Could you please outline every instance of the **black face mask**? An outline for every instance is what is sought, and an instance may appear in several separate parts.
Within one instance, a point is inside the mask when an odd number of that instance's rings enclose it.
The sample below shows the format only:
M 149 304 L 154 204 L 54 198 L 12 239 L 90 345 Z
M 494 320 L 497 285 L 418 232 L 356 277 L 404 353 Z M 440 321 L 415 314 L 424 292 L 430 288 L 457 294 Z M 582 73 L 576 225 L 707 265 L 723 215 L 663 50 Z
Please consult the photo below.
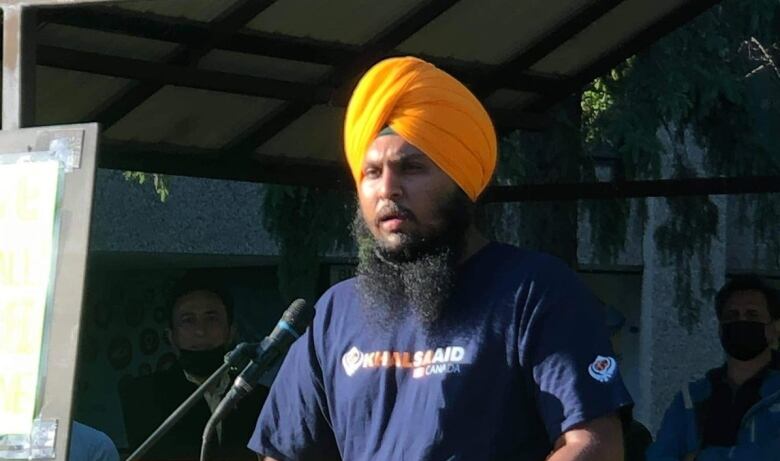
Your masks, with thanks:
M 755 321 L 734 321 L 736 322 L 725 323 L 721 325 L 721 333 L 720 337 L 722 346 L 728 355 L 738 360 L 747 361 L 753 359 L 768 348 L 768 344 L 765 332 L 766 326 L 764 323 Z
M 194 376 L 205 378 L 209 376 L 221 366 L 224 362 L 224 357 L 228 349 L 224 346 L 220 346 L 216 348 L 205 350 L 192 350 L 180 349 L 179 362 L 184 370 Z

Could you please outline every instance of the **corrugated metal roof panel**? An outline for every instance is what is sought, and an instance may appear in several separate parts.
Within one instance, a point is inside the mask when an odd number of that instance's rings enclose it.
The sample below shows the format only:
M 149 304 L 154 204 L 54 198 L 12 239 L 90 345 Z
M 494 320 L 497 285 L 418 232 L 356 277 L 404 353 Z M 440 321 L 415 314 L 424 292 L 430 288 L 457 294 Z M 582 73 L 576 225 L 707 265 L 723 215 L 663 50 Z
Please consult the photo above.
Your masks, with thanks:
M 675 8 L 685 3 L 687 0 L 655 0 L 651 2 L 644 0 L 629 0 L 616 7 L 600 19 L 596 21 L 532 67 L 534 71 L 565 74 L 573 74 L 608 53 L 640 31 L 661 19 Z
M 195 20 L 208 22 L 214 19 L 233 4 L 234 0 L 139 0 L 135 1 L 124 1 L 111 6 L 118 8 L 142 12 L 146 12 L 158 14 L 166 16 L 185 18 Z
M 462 0 L 457 4 L 400 45 L 399 50 L 408 53 L 416 53 L 496 64 L 500 64 L 525 47 L 537 37 L 577 12 L 578 7 L 585 3 L 581 0 L 536 0 L 508 2 L 504 0 Z
M 314 1 L 308 0 L 285 0 L 276 2 L 248 24 L 248 28 L 261 31 L 272 32 L 301 37 L 359 45 L 369 41 L 424 0 L 399 0 L 387 1 L 365 0 Z
M 74 71 L 37 66 L 36 71 L 37 86 L 36 91 L 36 125 L 52 125 L 83 122 L 97 108 L 127 84 L 129 80 Z
M 208 148 L 219 148 L 267 114 L 282 102 L 276 100 L 170 86 L 166 86 L 105 132 L 106 136 L 113 139 L 154 143 L 159 142 L 170 144 Z
M 153 61 L 160 61 L 174 50 L 178 44 L 173 43 L 99 31 L 55 24 L 46 24 L 38 32 L 36 39 L 38 44 L 62 47 L 123 57 Z
M 320 105 L 312 108 L 305 114 L 259 148 L 257 152 L 266 155 L 280 155 L 296 157 L 307 157 L 328 160 L 338 160 L 343 154 L 342 134 L 345 109 Z

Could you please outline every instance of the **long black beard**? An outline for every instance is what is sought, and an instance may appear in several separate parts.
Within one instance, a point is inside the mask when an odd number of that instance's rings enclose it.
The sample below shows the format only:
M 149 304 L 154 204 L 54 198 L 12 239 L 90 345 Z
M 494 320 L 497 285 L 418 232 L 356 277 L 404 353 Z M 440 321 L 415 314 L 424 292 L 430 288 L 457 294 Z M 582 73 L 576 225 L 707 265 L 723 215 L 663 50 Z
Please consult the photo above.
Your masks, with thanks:
M 352 229 L 359 251 L 359 261 L 357 269 L 357 285 L 366 314 L 370 322 L 383 329 L 391 329 L 410 314 L 417 318 L 425 329 L 429 329 L 440 319 L 452 295 L 457 265 L 463 250 L 466 232 L 471 222 L 473 205 L 463 193 L 459 191 L 447 199 L 440 209 L 440 214 L 444 223 L 441 230 L 433 235 L 425 236 L 405 235 L 400 248 L 393 251 L 381 247 L 370 232 L 359 210 L 354 219 Z

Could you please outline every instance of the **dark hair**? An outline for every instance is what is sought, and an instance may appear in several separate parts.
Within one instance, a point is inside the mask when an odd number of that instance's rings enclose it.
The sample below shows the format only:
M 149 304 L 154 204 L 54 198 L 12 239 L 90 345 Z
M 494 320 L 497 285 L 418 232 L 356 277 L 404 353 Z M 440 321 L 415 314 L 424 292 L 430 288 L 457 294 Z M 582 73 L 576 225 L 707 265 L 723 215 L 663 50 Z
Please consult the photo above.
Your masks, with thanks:
M 715 307 L 718 319 L 722 317 L 722 312 L 726 302 L 733 293 L 745 291 L 757 291 L 763 294 L 767 302 L 767 307 L 772 320 L 780 318 L 780 300 L 778 296 L 778 291 L 766 284 L 762 278 L 755 274 L 750 273 L 737 275 L 731 278 L 717 293 Z
M 175 283 L 168 299 L 167 306 L 169 326 L 172 326 L 174 309 L 178 300 L 182 297 L 190 293 L 197 291 L 205 291 L 213 294 L 219 297 L 225 307 L 227 319 L 229 325 L 233 325 L 233 300 L 231 294 L 220 281 L 220 275 L 210 270 L 191 270 Z

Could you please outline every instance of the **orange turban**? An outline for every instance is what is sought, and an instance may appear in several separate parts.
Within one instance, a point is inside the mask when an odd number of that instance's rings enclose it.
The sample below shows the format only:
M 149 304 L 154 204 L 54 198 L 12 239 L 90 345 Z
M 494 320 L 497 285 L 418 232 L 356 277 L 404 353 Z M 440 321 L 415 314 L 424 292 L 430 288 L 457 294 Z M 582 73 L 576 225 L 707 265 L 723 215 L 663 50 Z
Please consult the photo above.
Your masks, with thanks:
M 495 130 L 488 114 L 476 97 L 462 84 L 450 75 L 427 62 L 413 57 L 387 58 L 373 66 L 359 81 L 347 108 L 344 132 L 345 153 L 355 180 L 358 185 L 362 178 L 362 163 L 369 147 L 383 128 L 389 126 L 393 131 L 426 154 L 434 163 L 453 179 L 474 202 L 488 184 L 496 166 L 497 150 Z

